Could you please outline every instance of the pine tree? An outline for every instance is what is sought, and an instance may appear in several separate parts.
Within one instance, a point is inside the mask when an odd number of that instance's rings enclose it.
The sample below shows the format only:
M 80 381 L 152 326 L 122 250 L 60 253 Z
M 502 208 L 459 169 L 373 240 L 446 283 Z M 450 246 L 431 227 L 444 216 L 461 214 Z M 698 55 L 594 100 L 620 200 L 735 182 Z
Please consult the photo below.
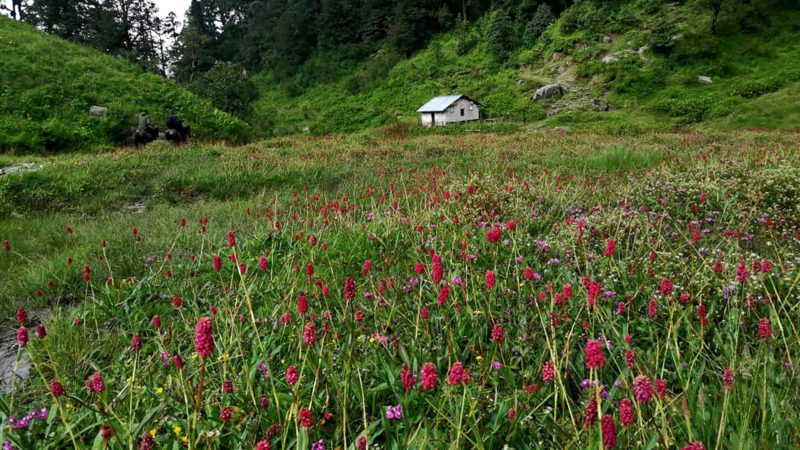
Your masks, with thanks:
M 533 44 L 555 20 L 555 18 L 550 8 L 546 3 L 541 3 L 537 9 L 532 19 L 528 23 L 525 29 L 524 38 L 525 43 L 529 45 Z
M 500 9 L 492 12 L 487 26 L 486 33 L 487 50 L 499 61 L 503 61 L 508 58 L 510 52 L 515 46 L 515 36 L 513 24 L 508 14 L 505 10 Z

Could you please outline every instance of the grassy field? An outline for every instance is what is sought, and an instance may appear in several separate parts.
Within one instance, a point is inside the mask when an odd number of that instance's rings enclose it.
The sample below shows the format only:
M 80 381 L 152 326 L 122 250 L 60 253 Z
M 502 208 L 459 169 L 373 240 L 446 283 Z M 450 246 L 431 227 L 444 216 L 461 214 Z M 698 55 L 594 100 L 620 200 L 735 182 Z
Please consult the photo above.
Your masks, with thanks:
M 24 307 L 28 315 L 13 326 L 31 330 L 20 349 L 33 363 L 32 375 L 16 393 L 0 396 L 1 437 L 19 448 L 146 448 L 152 440 L 161 448 L 297 448 L 685 448 L 796 448 L 800 443 L 796 376 L 800 223 L 800 139 L 796 133 L 650 134 L 639 136 L 535 132 L 440 135 L 392 127 L 344 136 L 276 138 L 240 147 L 198 145 L 36 158 L 1 156 L 0 166 L 31 161 L 44 164 L 41 170 L 0 178 L 0 261 L 2 317 L 8 327 Z M 48 419 L 17 420 L 44 406 Z M 47 337 L 36 338 L 35 326 L 46 318 Z

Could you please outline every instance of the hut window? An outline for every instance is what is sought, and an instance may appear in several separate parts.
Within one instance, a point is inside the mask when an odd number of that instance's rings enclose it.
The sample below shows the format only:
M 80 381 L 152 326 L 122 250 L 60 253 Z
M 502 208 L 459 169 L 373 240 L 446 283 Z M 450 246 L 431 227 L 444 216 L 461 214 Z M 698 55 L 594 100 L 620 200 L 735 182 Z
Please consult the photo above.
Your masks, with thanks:
M 465 115 L 465 111 L 462 107 L 460 110 L 460 115 L 463 116 Z

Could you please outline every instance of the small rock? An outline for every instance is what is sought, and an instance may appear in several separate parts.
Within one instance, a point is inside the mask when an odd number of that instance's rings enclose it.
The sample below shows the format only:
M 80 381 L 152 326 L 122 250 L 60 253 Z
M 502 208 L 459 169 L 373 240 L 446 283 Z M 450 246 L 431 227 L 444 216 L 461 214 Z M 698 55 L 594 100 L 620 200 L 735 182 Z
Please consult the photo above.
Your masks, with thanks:
M 710 84 L 713 82 L 711 78 L 707 76 L 698 76 L 697 81 L 703 84 Z
M 133 213 L 140 214 L 145 212 L 146 208 L 144 204 L 140 202 L 137 202 L 132 204 L 125 207 L 126 210 Z
M 617 55 L 613 54 L 609 54 L 609 55 L 604 56 L 601 61 L 605 64 L 609 64 L 611 63 L 618 62 L 619 61 L 619 57 Z
M 28 171 L 36 170 L 42 167 L 34 163 L 22 163 L 12 166 L 4 167 L 0 167 L 0 177 L 4 176 L 23 172 Z
M 107 115 L 108 111 L 109 110 L 105 107 L 99 106 L 91 106 L 89 110 L 89 114 L 93 116 L 104 117 Z
M 609 36 L 603 36 L 602 41 L 603 43 L 607 44 L 612 42 L 614 40 Z
M 559 126 L 551 129 L 552 132 L 560 134 L 564 134 L 570 130 L 570 128 L 565 126 Z

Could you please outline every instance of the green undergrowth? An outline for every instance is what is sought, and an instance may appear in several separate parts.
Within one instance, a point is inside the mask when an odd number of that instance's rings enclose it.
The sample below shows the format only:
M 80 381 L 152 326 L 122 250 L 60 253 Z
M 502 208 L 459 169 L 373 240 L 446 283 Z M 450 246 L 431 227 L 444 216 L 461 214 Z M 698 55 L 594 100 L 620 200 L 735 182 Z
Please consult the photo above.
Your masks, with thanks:
M 249 137 L 251 131 L 243 122 L 215 109 L 211 104 L 178 85 L 154 74 L 147 73 L 130 62 L 100 53 L 40 32 L 28 25 L 0 16 L 0 99 L 0 152 L 35 153 L 50 153 L 68 151 L 83 151 L 125 143 L 131 137 L 131 127 L 137 126 L 137 116 L 141 109 L 148 109 L 155 125 L 163 129 L 169 109 L 177 111 L 193 129 L 195 137 L 202 140 L 241 141 Z M 106 117 L 90 116 L 89 109 L 94 105 L 109 108 Z

